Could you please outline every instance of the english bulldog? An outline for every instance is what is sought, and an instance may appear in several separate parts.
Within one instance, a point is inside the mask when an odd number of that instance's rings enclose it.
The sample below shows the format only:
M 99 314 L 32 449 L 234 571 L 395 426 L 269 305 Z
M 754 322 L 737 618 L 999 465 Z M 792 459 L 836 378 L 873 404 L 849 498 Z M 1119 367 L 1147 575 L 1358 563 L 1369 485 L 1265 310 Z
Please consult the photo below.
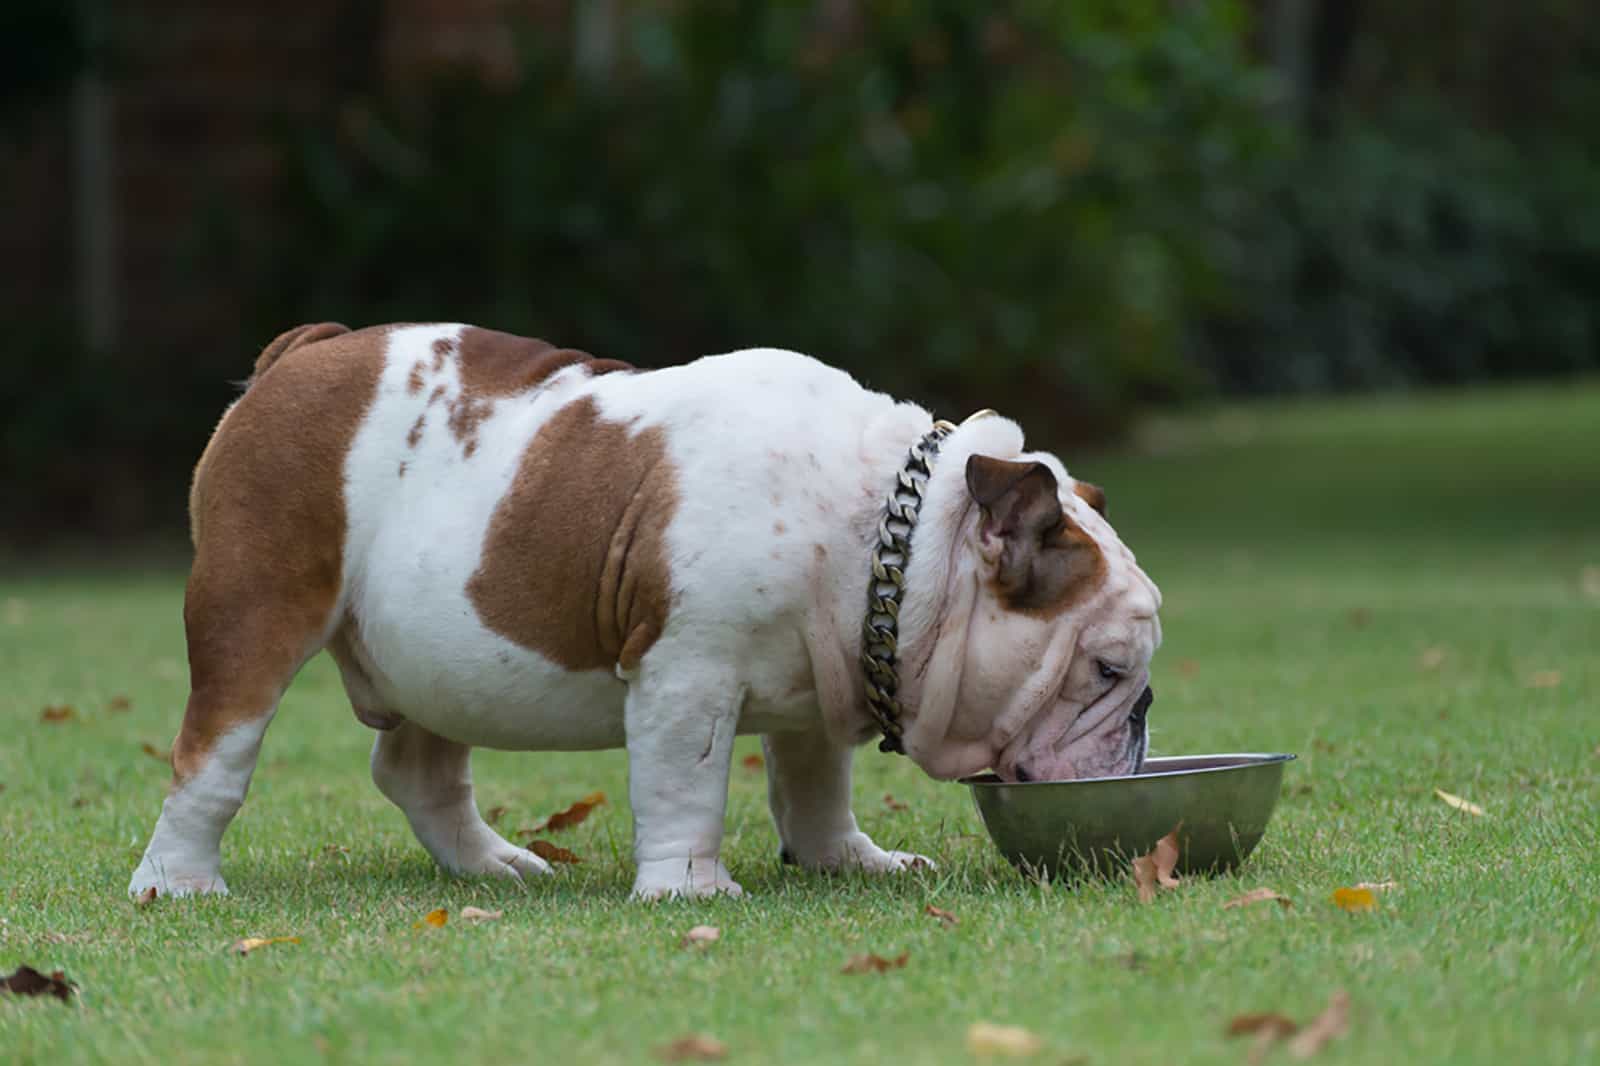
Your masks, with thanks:
M 195 555 L 183 605 L 192 689 L 173 749 L 173 780 L 129 893 L 224 893 L 219 842 L 245 796 L 266 729 L 297 670 L 325 648 L 335 660 L 357 721 L 376 732 L 370 773 L 438 864 L 454 874 L 533 878 L 551 867 L 493 831 L 476 809 L 468 760 L 472 747 L 524 750 L 627 749 L 638 899 L 741 892 L 719 856 L 734 737 L 761 734 L 781 856 L 804 867 L 892 873 L 928 860 L 879 847 L 859 829 L 850 805 L 852 749 L 877 735 L 939 780 L 985 771 L 1020 782 L 1135 773 L 1145 754 L 1149 664 L 1160 639 L 1158 591 L 1106 520 L 1103 495 L 1048 454 L 1026 451 L 1018 425 L 989 412 L 954 427 L 795 352 L 756 348 L 651 371 L 491 330 L 460 325 L 397 325 L 356 330 L 325 323 L 285 332 L 262 352 L 243 395 L 225 412 L 195 470 L 189 504 Z

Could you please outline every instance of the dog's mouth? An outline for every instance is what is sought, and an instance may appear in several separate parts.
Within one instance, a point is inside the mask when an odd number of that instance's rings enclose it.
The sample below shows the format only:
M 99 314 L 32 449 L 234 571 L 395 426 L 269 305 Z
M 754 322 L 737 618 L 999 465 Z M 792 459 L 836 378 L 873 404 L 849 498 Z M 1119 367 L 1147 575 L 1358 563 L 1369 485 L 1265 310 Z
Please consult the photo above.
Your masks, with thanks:
M 1055 751 L 1044 757 L 1025 751 L 999 761 L 993 771 L 1003 780 L 1015 783 L 1042 781 L 1068 781 L 1089 778 L 1131 776 L 1142 771 L 1148 752 L 1148 713 L 1154 699 L 1153 691 L 1146 684 L 1131 704 L 1123 703 L 1080 731 L 1070 729 Z

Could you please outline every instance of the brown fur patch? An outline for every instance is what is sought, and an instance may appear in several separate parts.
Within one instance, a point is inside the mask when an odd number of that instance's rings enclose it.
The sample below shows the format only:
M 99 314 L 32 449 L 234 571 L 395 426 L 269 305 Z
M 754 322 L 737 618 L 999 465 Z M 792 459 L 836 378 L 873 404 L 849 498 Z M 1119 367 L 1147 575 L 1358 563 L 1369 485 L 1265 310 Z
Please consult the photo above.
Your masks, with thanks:
M 447 387 L 437 383 L 429 395 L 428 406 L 444 399 L 447 410 L 446 426 L 467 459 L 476 453 L 480 426 L 495 412 L 495 401 L 543 387 L 551 376 L 571 366 L 582 365 L 592 376 L 632 368 L 621 361 L 598 359 L 578 350 L 557 348 L 543 341 L 476 327 L 464 327 L 459 341 L 443 337 L 432 342 L 432 375 L 441 373 L 449 360 L 455 359 L 460 386 L 454 397 L 447 397 Z M 426 385 L 423 363 L 418 362 L 407 382 L 407 392 L 415 395 Z M 413 448 L 420 442 L 424 425 L 421 418 L 406 439 Z
M 583 364 L 593 376 L 631 368 L 628 364 L 615 360 L 597 359 L 581 351 L 556 347 L 541 340 L 517 336 L 489 329 L 469 327 L 462 332 L 459 348 L 459 369 L 463 393 L 481 399 L 514 395 L 542 386 L 549 377 L 570 366 Z
M 349 332 L 349 328 L 337 323 L 326 322 L 300 326 L 282 333 L 265 347 L 255 362 L 251 379 L 252 384 L 263 375 L 288 351 Z
M 381 370 L 385 330 L 334 331 L 318 326 L 295 331 L 291 342 L 276 341 L 258 362 L 257 377 L 214 434 L 197 469 L 190 503 L 196 554 L 187 587 L 184 611 L 191 672 L 191 695 L 173 753 L 175 785 L 201 769 L 218 736 L 267 712 L 326 628 L 340 588 L 346 522 L 343 492 L 344 463 L 351 441 L 374 396 Z
M 1074 481 L 1073 492 L 1093 509 L 1103 517 L 1107 517 L 1107 506 L 1105 493 L 1101 487 L 1084 481 Z
M 541 428 L 525 452 L 512 487 L 497 508 L 486 535 L 482 559 L 466 589 L 480 617 L 491 630 L 572 670 L 634 668 L 663 630 L 671 603 L 672 592 L 664 536 L 678 504 L 677 473 L 666 456 L 662 430 L 653 427 L 633 435 L 626 424 L 602 420 L 593 399 L 584 396 L 564 406 Z

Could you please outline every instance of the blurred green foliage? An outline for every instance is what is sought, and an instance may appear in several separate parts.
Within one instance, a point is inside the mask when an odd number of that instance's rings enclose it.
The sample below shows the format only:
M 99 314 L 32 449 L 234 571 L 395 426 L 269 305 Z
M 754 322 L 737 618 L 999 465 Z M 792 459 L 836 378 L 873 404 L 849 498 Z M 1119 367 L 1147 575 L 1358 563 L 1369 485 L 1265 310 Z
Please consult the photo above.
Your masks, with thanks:
M 1244 313 L 1230 279 L 1252 252 L 1236 239 L 1252 213 L 1252 177 L 1281 146 L 1267 107 L 1272 82 L 1245 56 L 1240 11 L 1234 6 L 1137 2 L 980 6 L 962 2 L 861 5 L 859 25 L 819 25 L 814 3 L 706 4 L 632 15 L 617 72 L 587 79 L 563 45 L 548 48 L 530 33 L 522 77 L 506 86 L 463 75 L 423 94 L 375 89 L 353 101 L 338 128 L 302 130 L 267 283 L 272 322 L 327 316 L 372 321 L 437 317 L 480 321 L 651 365 L 758 343 L 798 348 L 849 368 L 875 384 L 953 406 L 989 403 L 1093 435 L 1114 427 L 1136 397 L 1179 395 L 1199 383 L 1184 350 L 1190 325 L 1223 308 Z
M 181 516 L 182 472 L 261 343 L 300 321 L 469 320 L 652 366 L 752 344 L 797 347 L 950 416 L 989 405 L 1015 416 L 1047 447 L 1114 437 L 1141 407 L 1214 394 L 1387 387 L 1591 370 L 1600 364 L 1600 28 L 1581 0 L 1421 0 L 1391 7 L 1334 0 L 994 0 L 793 0 L 597 5 L 617 12 L 609 61 L 585 61 L 571 18 L 584 0 L 541 8 L 567 14 L 518 26 L 519 62 L 399 76 L 380 56 L 384 0 L 344 0 L 339 67 L 327 108 L 276 123 L 284 173 L 274 203 L 210 204 L 171 243 L 197 278 L 226 279 L 243 304 L 235 335 L 209 337 L 205 351 L 82 353 L 70 348 L 70 298 L 20 324 L 0 389 L 35 398 L 0 425 L 0 458 L 53 502 L 90 492 L 108 465 L 173 487 L 157 510 Z M 54 51 L 17 68 L 28 92 L 59 92 L 89 37 L 40 14 L 36 38 Z M 1296 54 L 1282 25 L 1307 26 Z

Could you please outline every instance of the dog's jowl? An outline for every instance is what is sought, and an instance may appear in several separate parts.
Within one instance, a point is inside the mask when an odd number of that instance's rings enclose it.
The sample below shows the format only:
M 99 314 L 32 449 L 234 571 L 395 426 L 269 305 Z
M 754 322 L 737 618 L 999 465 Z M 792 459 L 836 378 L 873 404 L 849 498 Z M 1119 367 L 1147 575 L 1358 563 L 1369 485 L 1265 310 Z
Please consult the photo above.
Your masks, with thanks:
M 526 877 L 550 872 L 544 860 L 500 837 L 476 811 L 468 759 L 473 746 L 532 751 L 627 748 L 638 897 L 741 891 L 719 858 L 732 742 L 740 732 L 763 736 L 772 812 L 784 855 L 805 866 L 893 872 L 927 860 L 878 848 L 857 826 L 849 805 L 852 748 L 879 735 L 937 778 L 994 770 L 1010 780 L 1039 780 L 1130 773 L 1143 761 L 1149 661 L 1159 642 L 1159 594 L 1105 519 L 1105 494 L 1072 478 L 1053 455 L 1025 452 L 1019 427 L 989 412 L 952 426 L 795 352 L 756 348 L 653 372 L 493 331 L 448 324 L 355 330 L 325 323 L 284 333 L 260 357 L 245 393 L 224 416 L 196 469 L 190 501 L 195 557 L 184 604 L 192 687 L 174 750 L 172 784 L 130 892 L 223 893 L 220 840 L 244 798 L 268 724 L 296 671 L 325 648 L 336 660 L 357 721 L 376 731 L 370 772 L 441 866 L 456 873 Z

